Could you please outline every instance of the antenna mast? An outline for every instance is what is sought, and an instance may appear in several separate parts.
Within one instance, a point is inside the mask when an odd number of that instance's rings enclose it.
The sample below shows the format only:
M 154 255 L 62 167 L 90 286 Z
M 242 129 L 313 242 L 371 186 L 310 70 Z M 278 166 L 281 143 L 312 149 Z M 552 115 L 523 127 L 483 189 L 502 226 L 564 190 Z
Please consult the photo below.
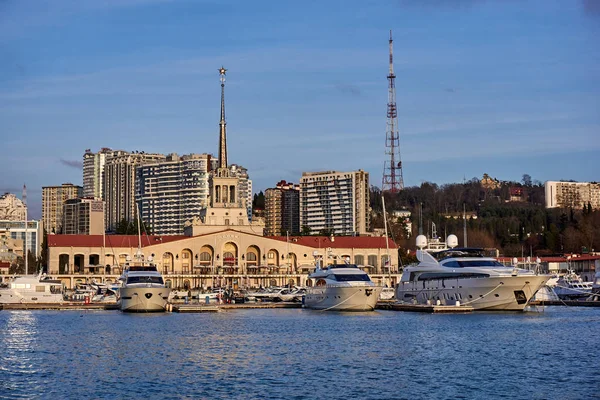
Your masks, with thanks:
M 388 87 L 387 122 L 385 152 L 389 159 L 384 162 L 384 168 L 382 182 L 382 192 L 388 191 L 393 193 L 397 193 L 404 188 L 402 165 L 400 154 L 399 137 L 397 117 L 395 82 L 395 75 L 393 69 L 393 45 L 392 32 L 390 29 L 389 48 L 389 62 Z

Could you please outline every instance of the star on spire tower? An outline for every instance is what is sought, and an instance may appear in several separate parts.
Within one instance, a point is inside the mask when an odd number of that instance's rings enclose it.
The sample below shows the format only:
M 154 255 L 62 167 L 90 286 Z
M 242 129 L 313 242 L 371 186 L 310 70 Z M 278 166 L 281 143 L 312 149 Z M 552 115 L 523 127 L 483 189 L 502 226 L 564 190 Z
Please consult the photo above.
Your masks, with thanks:
M 225 109 L 224 91 L 226 72 L 227 70 L 222 66 L 219 70 L 220 75 L 221 89 L 221 117 L 219 125 L 220 125 L 219 152 L 219 169 L 227 169 L 227 155 L 226 132 Z

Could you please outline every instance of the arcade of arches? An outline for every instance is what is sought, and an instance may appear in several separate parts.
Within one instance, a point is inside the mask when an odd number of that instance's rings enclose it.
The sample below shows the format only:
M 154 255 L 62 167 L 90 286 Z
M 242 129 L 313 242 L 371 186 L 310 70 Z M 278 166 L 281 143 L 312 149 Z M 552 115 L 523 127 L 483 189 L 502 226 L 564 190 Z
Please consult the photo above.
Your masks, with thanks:
M 243 286 L 268 286 L 276 282 L 279 286 L 293 282 L 298 285 L 306 285 L 308 275 L 315 267 L 315 256 L 326 259 L 328 264 L 344 260 L 362 266 L 376 281 L 393 283 L 399 281 L 397 273 L 397 251 L 390 251 L 392 269 L 388 271 L 386 266 L 387 250 L 384 246 L 368 248 L 363 243 L 367 238 L 346 238 L 345 242 L 357 245 L 345 248 L 334 247 L 335 243 L 316 237 L 314 245 L 287 242 L 282 240 L 229 230 L 212 234 L 183 238 L 146 246 L 141 249 L 145 260 L 155 263 L 169 285 L 180 288 L 186 287 Z M 132 259 L 138 248 L 130 247 L 86 247 L 49 245 L 49 274 L 64 280 L 67 286 L 71 288 L 75 279 L 92 279 L 104 281 L 117 279 L 128 260 Z

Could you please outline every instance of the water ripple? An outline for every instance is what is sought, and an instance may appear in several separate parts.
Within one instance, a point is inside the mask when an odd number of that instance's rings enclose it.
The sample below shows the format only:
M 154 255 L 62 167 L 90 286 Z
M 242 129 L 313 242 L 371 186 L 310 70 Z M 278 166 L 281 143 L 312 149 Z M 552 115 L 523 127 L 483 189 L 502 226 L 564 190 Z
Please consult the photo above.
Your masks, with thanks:
M 600 384 L 598 374 L 588 372 L 597 369 L 595 336 L 600 328 L 600 309 L 577 309 L 561 307 L 549 307 L 538 313 L 435 315 L 388 312 L 351 314 L 314 312 L 307 310 L 241 310 L 210 314 L 165 314 L 135 315 L 101 311 L 4 311 L 0 314 L 0 398 L 154 398 L 177 399 L 217 398 L 246 399 L 287 399 L 326 398 L 330 399 L 503 398 L 567 399 L 593 397 Z

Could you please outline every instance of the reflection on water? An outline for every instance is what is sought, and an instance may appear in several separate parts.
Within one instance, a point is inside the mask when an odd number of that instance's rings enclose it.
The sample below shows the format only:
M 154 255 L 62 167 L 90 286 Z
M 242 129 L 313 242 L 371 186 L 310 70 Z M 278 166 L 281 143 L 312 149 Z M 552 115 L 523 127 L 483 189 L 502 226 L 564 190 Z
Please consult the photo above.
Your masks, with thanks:
M 385 311 L 369 313 L 330 313 L 305 310 L 240 310 L 209 314 L 125 314 L 114 311 L 87 312 L 83 311 L 0 311 L 0 397 L 15 398 L 77 397 L 96 398 L 222 398 L 258 399 L 352 398 L 368 399 L 417 398 L 491 398 L 503 397 L 526 398 L 583 398 L 595 396 L 600 380 L 595 371 L 597 365 L 595 336 L 600 328 L 600 309 L 549 307 L 542 312 L 531 313 L 440 315 L 404 313 Z

